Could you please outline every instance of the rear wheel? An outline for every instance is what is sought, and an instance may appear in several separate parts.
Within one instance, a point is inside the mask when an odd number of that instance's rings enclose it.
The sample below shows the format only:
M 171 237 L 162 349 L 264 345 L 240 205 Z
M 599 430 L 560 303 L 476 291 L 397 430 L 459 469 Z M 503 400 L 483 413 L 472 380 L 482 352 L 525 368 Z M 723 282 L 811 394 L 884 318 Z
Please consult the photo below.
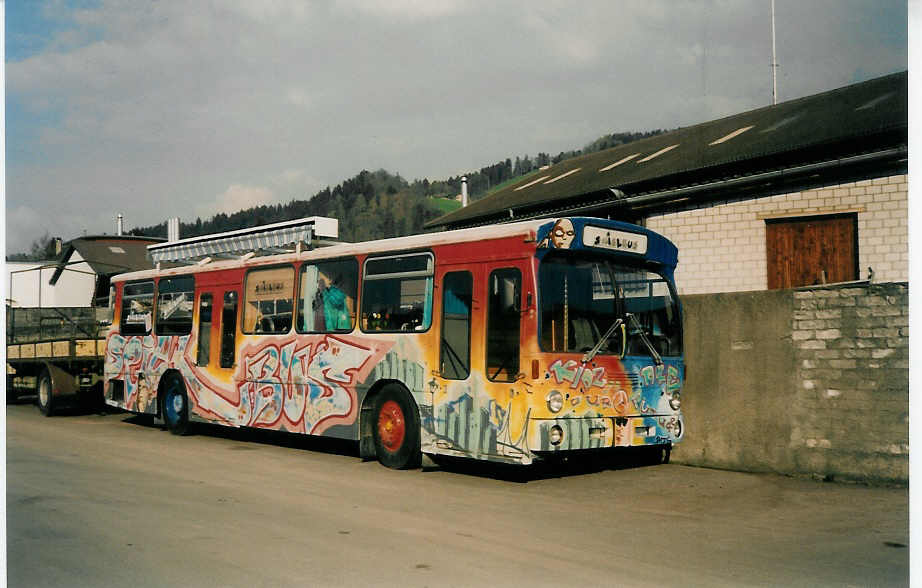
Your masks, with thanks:
M 39 377 L 37 389 L 38 395 L 37 401 L 40 412 L 46 416 L 52 416 L 54 412 L 54 402 L 52 384 L 50 375 L 47 371 L 43 371 Z
M 169 431 L 176 435 L 186 435 L 189 430 L 189 411 L 188 400 L 184 384 L 181 377 L 173 373 L 163 385 L 162 410 L 163 419 Z
M 379 461 L 385 466 L 396 469 L 418 468 L 421 462 L 419 417 L 415 405 L 407 392 L 397 385 L 387 385 L 375 399 L 373 432 L 376 453 Z
M 6 381 L 6 394 L 7 404 L 15 404 L 18 400 L 18 391 L 15 386 L 15 379 L 13 375 L 9 374 L 8 373 Z

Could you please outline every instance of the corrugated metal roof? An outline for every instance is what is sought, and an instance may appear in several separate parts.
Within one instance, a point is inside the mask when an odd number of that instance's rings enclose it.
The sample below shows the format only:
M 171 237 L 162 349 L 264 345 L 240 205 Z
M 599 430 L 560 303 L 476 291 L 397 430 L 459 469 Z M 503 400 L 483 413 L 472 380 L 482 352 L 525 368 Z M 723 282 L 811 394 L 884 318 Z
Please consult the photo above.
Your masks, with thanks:
M 429 222 L 427 226 L 462 227 L 492 219 L 509 218 L 508 210 L 516 212 L 560 208 L 563 202 L 589 199 L 613 188 L 630 195 L 654 187 L 660 190 L 797 165 L 832 158 L 845 157 L 906 144 L 908 129 L 908 95 L 907 72 L 901 72 L 865 82 L 712 121 L 560 162 L 552 167 L 530 174 L 463 208 Z

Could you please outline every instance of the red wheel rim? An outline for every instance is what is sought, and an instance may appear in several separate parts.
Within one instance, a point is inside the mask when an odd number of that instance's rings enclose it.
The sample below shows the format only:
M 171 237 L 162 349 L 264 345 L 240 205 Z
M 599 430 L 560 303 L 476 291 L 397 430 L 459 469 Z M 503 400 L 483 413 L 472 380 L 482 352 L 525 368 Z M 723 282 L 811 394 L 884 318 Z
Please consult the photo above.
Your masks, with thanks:
M 384 403 L 380 410 L 378 420 L 378 435 L 381 443 L 387 451 L 392 452 L 399 450 L 403 443 L 406 432 L 406 426 L 403 412 L 399 404 L 393 400 L 389 400 Z

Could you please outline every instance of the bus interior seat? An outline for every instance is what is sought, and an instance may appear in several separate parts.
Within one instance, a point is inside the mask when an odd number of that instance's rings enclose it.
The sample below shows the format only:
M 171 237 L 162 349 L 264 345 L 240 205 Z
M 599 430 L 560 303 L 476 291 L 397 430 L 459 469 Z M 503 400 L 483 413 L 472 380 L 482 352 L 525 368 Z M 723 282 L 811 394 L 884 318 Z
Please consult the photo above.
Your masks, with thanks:
M 590 319 L 585 317 L 579 317 L 570 320 L 571 329 L 569 346 L 571 350 L 580 351 L 593 348 L 600 336 L 598 329 L 594 322 Z

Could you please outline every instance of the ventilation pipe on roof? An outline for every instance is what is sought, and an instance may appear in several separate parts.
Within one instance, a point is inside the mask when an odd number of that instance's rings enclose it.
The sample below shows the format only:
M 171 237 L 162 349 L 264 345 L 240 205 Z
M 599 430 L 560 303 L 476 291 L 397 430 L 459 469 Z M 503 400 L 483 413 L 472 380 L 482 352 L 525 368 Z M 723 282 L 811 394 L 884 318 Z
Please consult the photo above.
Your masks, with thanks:
M 59 237 L 55 237 L 53 241 L 54 243 L 54 248 L 55 256 L 61 256 L 63 249 L 63 240 Z
M 167 220 L 167 238 L 168 242 L 172 242 L 180 240 L 180 221 L 179 217 L 174 217 Z
M 117 230 L 116 235 L 118 236 L 122 236 L 123 234 L 123 215 L 119 213 L 117 216 Z
M 461 198 L 462 208 L 467 207 L 468 203 L 468 180 L 467 176 L 462 176 L 461 181 Z

